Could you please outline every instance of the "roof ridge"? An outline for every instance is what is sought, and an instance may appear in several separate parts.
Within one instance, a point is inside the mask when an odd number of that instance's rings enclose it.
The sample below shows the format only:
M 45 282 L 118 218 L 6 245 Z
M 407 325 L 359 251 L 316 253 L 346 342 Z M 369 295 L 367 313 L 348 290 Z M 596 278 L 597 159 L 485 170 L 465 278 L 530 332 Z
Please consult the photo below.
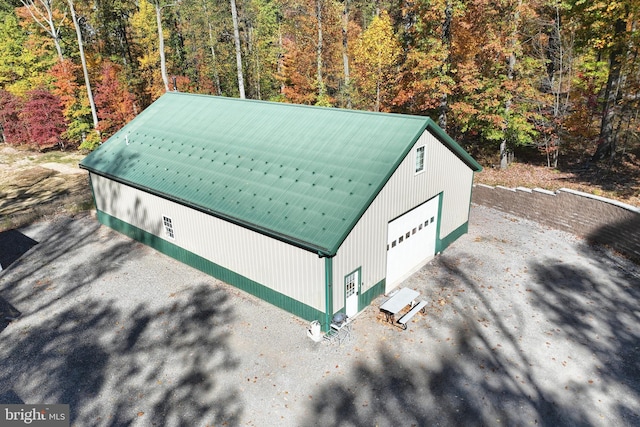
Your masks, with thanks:
M 256 99 L 246 98 L 245 99 L 232 97 L 185 92 L 175 91 L 165 92 L 161 97 L 168 95 L 176 95 L 209 98 L 215 98 L 232 102 L 238 102 L 262 104 L 285 106 L 291 108 L 295 108 L 314 109 L 320 111 L 347 112 L 357 114 L 363 114 L 383 117 L 387 117 L 391 116 L 405 119 L 428 120 L 434 122 L 429 116 L 424 116 L 413 114 L 409 114 L 394 112 L 378 112 L 367 110 L 361 110 L 338 107 L 328 107 L 313 105 Z

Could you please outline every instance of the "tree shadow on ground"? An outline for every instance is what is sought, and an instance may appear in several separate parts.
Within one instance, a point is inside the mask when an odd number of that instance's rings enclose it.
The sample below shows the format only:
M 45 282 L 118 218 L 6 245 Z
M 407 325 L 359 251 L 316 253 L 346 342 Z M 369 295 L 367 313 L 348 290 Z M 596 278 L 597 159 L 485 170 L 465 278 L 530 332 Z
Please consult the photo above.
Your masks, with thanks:
M 359 365 L 346 380 L 323 387 L 313 398 L 316 403 L 312 406 L 306 426 L 360 426 L 371 425 L 444 426 L 531 425 L 554 426 L 562 425 L 583 426 L 590 425 L 580 411 L 558 405 L 533 384 L 525 369 L 520 371 L 523 377 L 511 375 L 514 370 L 511 360 L 487 349 L 478 350 L 479 335 L 461 333 L 455 338 L 459 345 L 458 355 L 448 357 L 441 355 L 443 360 L 438 368 L 427 367 L 419 363 L 404 363 L 387 350 L 381 348 L 378 352 L 378 360 L 373 363 Z M 527 385 L 520 384 L 518 378 L 526 378 Z
M 322 387 L 314 395 L 314 401 L 304 425 L 339 426 L 380 425 L 446 426 L 529 425 L 556 426 L 560 425 L 591 426 L 586 408 L 572 406 L 560 401 L 540 384 L 533 370 L 534 363 L 525 352 L 516 336 L 494 308 L 494 303 L 480 291 L 473 277 L 472 261 L 463 265 L 444 254 L 433 261 L 443 280 L 438 282 L 450 292 L 459 292 L 461 287 L 473 295 L 477 310 L 451 299 L 447 304 L 448 310 L 455 315 L 447 327 L 453 334 L 445 340 L 448 345 L 424 348 L 431 363 L 401 357 L 401 349 L 385 349 L 381 345 L 373 362 L 359 364 L 347 378 Z M 430 329 L 428 341 L 435 341 L 440 328 Z M 486 332 L 489 325 L 501 339 L 498 343 Z M 412 353 L 419 352 L 419 344 L 414 344 Z M 515 324 L 526 321 L 516 316 Z
M 112 302 L 89 299 L 59 312 L 42 322 L 25 329 L 15 328 L 3 344 L 0 374 L 0 397 L 25 395 L 40 396 L 41 402 L 66 403 L 70 405 L 72 425 L 126 426 L 141 421 L 146 425 L 237 425 L 242 411 L 237 389 L 221 386 L 217 380 L 217 372 L 233 370 L 238 364 L 229 347 L 224 327 L 234 316 L 225 291 L 201 283 L 178 296 L 172 303 L 156 308 L 141 304 L 128 311 L 121 310 Z
M 635 402 L 635 408 L 624 402 L 619 402 L 617 412 L 627 425 L 640 425 L 640 414 L 637 402 L 640 402 L 640 354 L 637 349 L 640 341 L 640 270 L 632 264 L 621 258 L 614 256 L 604 248 L 596 248 L 584 246 L 584 252 L 607 279 L 603 280 L 587 272 L 569 265 L 537 263 L 532 266 L 540 287 L 532 292 L 534 302 L 547 316 L 549 320 L 573 340 L 579 342 L 588 348 L 597 361 L 603 395 L 608 393 L 610 384 L 620 384 L 624 390 L 624 396 L 627 401 Z
M 82 287 L 92 283 L 105 274 L 118 269 L 122 260 L 126 258 L 130 259 L 138 254 L 135 241 L 114 238 L 116 233 L 101 227 L 99 223 L 91 219 L 87 213 L 76 218 L 64 217 L 56 220 L 38 245 L 38 250 L 27 258 L 23 257 L 12 264 L 12 269 L 1 272 L 0 279 L 2 295 L 25 315 L 48 308 L 59 299 L 72 297 L 82 293 Z M 85 250 L 91 244 L 97 244 L 101 248 L 100 252 Z M 52 265 L 65 266 L 64 271 L 51 269 Z
M 31 254 L 16 261 L 10 270 L 0 273 L 0 284 L 3 297 L 23 313 L 21 319 L 3 331 L 3 344 L 0 348 L 0 397 L 37 401 L 28 403 L 64 403 L 70 405 L 72 424 L 122 426 L 141 422 L 146 425 L 175 425 L 238 424 L 242 411 L 238 392 L 232 387 L 221 388 L 216 372 L 233 370 L 238 363 L 229 348 L 223 326 L 233 321 L 234 314 L 227 301 L 227 295 L 220 289 L 204 284 L 189 288 L 174 296 L 175 302 L 165 304 L 155 300 L 136 304 L 119 296 L 96 297 L 104 280 L 117 274 L 124 264 L 144 255 L 148 250 L 145 246 L 104 227 L 85 213 L 76 218 L 66 217 L 57 218 L 45 226 L 32 225 L 41 242 Z M 148 215 L 136 199 L 132 206 L 143 223 Z

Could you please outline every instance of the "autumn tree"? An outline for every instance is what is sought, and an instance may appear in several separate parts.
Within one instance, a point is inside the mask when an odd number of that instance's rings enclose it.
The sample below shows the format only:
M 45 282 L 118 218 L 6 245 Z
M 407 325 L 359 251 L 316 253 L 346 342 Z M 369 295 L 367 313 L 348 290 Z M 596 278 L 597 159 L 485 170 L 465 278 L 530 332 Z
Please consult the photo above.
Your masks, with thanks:
M 98 129 L 100 130 L 102 137 L 106 138 L 112 135 L 127 123 L 134 118 L 134 97 L 128 90 L 125 83 L 121 79 L 121 70 L 119 66 L 109 61 L 105 61 L 102 66 L 100 81 L 96 87 L 96 103 L 98 107 L 99 119 Z
M 314 0 L 286 0 L 282 6 L 283 24 L 283 55 L 280 78 L 284 86 L 282 91 L 285 98 L 291 102 L 308 104 L 331 105 L 335 95 L 339 93 L 342 76 L 342 57 L 341 50 L 342 40 L 340 20 L 340 5 L 332 0 L 325 0 L 319 3 Z M 317 20 L 320 15 L 321 21 Z
M 357 68 L 358 84 L 359 89 L 365 101 L 365 105 L 375 111 L 388 110 L 389 105 L 382 104 L 383 98 L 391 96 L 389 88 L 393 87 L 393 69 L 400 55 L 400 45 L 395 36 L 389 16 L 386 12 L 382 12 L 380 16 L 376 16 L 368 27 L 357 41 L 354 48 L 355 62 Z
M 627 90 L 626 81 L 630 76 L 632 82 L 637 74 L 638 42 L 638 15 L 640 11 L 640 4 L 634 0 L 615 0 L 607 2 L 586 2 L 582 0 L 575 0 L 570 2 L 572 15 L 579 17 L 582 31 L 578 31 L 578 35 L 581 46 L 595 49 L 608 60 L 608 73 L 602 102 L 600 122 L 600 129 L 597 148 L 593 156 L 594 160 L 613 159 L 617 151 L 618 134 L 625 121 L 622 112 L 627 101 L 635 102 L 633 88 L 630 94 Z
M 27 76 L 29 65 L 24 56 L 23 53 L 27 35 L 20 27 L 16 16 L 11 12 L 0 16 L 0 87 L 6 87 Z
M 404 44 L 396 95 L 393 103 L 400 111 L 425 113 L 439 117 L 439 123 L 446 128 L 446 117 L 449 110 L 449 95 L 453 92 L 454 81 L 451 75 L 451 46 L 453 39 L 453 18 L 461 16 L 464 8 L 457 2 L 450 0 L 438 0 L 431 2 L 419 1 L 410 3 L 403 9 L 401 18 L 406 24 L 401 37 Z
M 82 67 L 83 74 L 87 96 L 89 103 L 93 123 L 93 127 L 97 130 L 98 121 L 95 103 L 92 91 L 84 48 L 84 44 L 81 30 L 75 10 L 74 0 L 67 0 L 67 1 L 76 33 L 77 41 Z
M 131 18 L 132 34 L 132 41 L 135 46 L 138 74 L 135 78 L 140 80 L 139 86 L 142 92 L 138 94 L 141 105 L 146 106 L 165 92 L 168 87 L 168 76 L 166 85 L 159 72 L 160 66 L 160 60 L 156 14 L 154 6 L 148 0 L 141 0 L 138 9 Z
M 24 96 L 26 92 L 40 86 L 46 86 L 49 82 L 47 72 L 50 67 L 57 62 L 57 55 L 50 50 L 51 43 L 45 35 L 37 29 L 35 24 L 24 8 L 19 8 L 14 11 L 21 14 L 9 13 L 0 19 L 0 86 L 19 96 Z
M 35 145 L 41 149 L 58 145 L 64 148 L 64 143 L 61 136 L 66 129 L 66 126 L 59 98 L 54 95 L 46 89 L 37 89 L 27 93 L 27 99 L 24 104 L 23 110 L 20 113 L 20 119 L 23 121 L 29 136 L 29 142 Z
M 160 68 L 162 80 L 164 85 L 165 91 L 169 91 L 169 83 L 166 58 L 165 45 L 165 39 L 162 20 L 162 11 L 164 8 L 174 6 L 176 3 L 170 3 L 164 0 L 151 0 L 154 7 L 155 12 L 158 47 L 158 51 L 160 58 Z
M 62 0 L 20 0 L 21 2 L 32 18 L 40 27 L 44 32 L 50 36 L 54 44 L 58 56 L 58 60 L 61 61 L 64 59 L 61 45 L 62 41 L 61 35 L 62 27 L 66 16 L 65 12 L 58 9 Z
M 67 129 L 64 134 L 64 139 L 74 143 L 79 143 L 90 133 L 92 128 L 91 124 L 89 103 L 86 94 L 78 83 L 78 77 L 81 72 L 79 66 L 67 58 L 61 62 L 56 63 L 49 72 L 51 79 L 51 93 L 59 99 L 62 109 L 63 115 L 67 124 Z
M 18 97 L 5 90 L 0 89 L 0 140 L 5 143 L 16 145 L 26 143 L 28 140 L 27 130 L 20 115 L 24 105 Z

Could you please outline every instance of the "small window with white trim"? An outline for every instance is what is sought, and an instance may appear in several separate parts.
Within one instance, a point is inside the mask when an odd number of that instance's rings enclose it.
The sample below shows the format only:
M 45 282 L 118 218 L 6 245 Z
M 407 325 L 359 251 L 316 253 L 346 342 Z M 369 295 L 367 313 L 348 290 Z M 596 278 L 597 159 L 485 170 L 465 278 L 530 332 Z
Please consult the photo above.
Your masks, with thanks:
M 417 174 L 424 171 L 425 165 L 424 166 L 425 154 L 425 146 L 421 146 L 416 148 L 415 165 L 415 173 Z
M 175 238 L 174 230 L 172 221 L 171 217 L 163 216 L 163 222 L 165 233 L 165 235 L 171 239 Z

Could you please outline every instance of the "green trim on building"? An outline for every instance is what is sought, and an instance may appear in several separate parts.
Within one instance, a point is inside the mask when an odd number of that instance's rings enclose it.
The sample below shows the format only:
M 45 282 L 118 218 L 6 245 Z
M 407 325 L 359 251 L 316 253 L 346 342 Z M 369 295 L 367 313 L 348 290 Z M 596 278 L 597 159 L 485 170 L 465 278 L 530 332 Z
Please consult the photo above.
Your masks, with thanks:
M 100 222 L 107 226 L 155 249 L 162 253 L 242 290 L 308 321 L 317 320 L 322 322 L 325 314 L 314 308 L 223 267 L 148 232 L 98 210 L 97 215 Z
M 440 240 L 441 222 L 443 205 L 443 201 L 444 197 L 443 192 L 440 192 L 436 197 L 438 197 L 438 212 L 436 218 L 436 239 L 434 251 L 435 251 L 434 256 L 441 252 L 440 246 L 441 242 Z
M 371 303 L 375 298 L 384 293 L 386 284 L 386 279 L 383 279 L 372 287 L 359 296 L 360 302 L 359 300 L 360 307 L 366 307 L 371 304 Z
M 442 252 L 451 244 L 460 237 L 468 232 L 468 222 L 466 222 L 442 239 L 436 239 L 436 253 Z
M 431 130 L 433 135 L 448 148 L 461 160 L 474 171 L 479 172 L 483 169 L 481 165 L 441 128 L 429 118 L 427 129 Z
M 385 288 L 386 284 L 386 279 L 383 279 L 368 290 L 363 293 L 359 295 L 359 311 L 363 310 L 370 305 L 373 300 L 384 293 Z M 344 306 L 334 312 L 333 314 L 337 313 L 341 311 L 346 313 L 346 307 Z M 345 302 L 346 304 L 346 297 Z

